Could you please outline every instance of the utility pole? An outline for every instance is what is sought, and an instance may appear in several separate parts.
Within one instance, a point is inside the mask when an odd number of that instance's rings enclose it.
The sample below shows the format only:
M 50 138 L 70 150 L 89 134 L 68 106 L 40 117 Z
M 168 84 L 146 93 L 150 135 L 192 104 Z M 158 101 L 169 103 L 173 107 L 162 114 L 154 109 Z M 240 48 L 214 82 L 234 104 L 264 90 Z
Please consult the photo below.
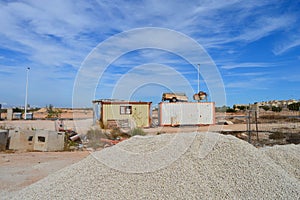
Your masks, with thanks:
M 198 72 L 197 70 L 198 78 L 198 87 L 197 90 L 198 88 L 197 93 L 201 92 L 200 91 L 200 64 L 198 64 Z
M 25 107 L 24 118 L 26 121 L 27 117 L 27 107 L 28 101 L 27 103 L 28 99 L 28 80 L 29 72 L 30 68 L 28 67 L 27 67 L 26 82 L 26 86 L 25 101 Z

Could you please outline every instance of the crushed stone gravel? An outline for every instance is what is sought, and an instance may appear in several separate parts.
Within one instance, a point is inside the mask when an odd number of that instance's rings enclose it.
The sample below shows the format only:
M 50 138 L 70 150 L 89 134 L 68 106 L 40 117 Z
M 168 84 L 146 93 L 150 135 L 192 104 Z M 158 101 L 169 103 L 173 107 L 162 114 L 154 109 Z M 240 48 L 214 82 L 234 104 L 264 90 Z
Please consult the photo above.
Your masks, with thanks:
M 264 148 L 261 149 L 262 151 L 272 159 L 273 159 L 275 163 L 282 167 L 291 176 L 293 176 L 300 180 L 300 145 L 290 144 L 286 145 L 276 145 L 272 147 Z
M 157 136 L 135 137 L 116 145 L 94 153 L 81 161 L 65 168 L 17 192 L 8 195 L 3 199 L 300 199 L 299 158 L 300 145 L 287 145 L 283 147 L 279 146 L 265 149 L 258 149 L 247 143 L 232 136 L 228 136 L 208 132 L 210 133 L 191 133 L 165 134 Z M 163 148 L 166 156 L 181 156 L 173 160 L 166 160 L 170 163 L 161 169 L 139 173 L 122 171 L 109 167 L 105 163 L 105 159 L 111 159 L 112 154 L 122 159 L 121 149 L 134 155 L 143 154 L 143 162 L 149 166 L 148 154 L 157 153 L 156 156 L 160 156 Z M 207 153 L 200 152 L 207 138 L 217 139 Z M 134 163 L 115 163 L 119 165 L 130 165 L 134 167 Z M 183 152 L 176 154 L 167 151 L 178 151 L 178 149 Z M 186 141 L 175 141 L 175 137 Z M 130 155 L 126 161 L 131 162 Z M 188 148 L 182 148 L 185 144 Z M 165 159 L 163 154 L 161 159 Z

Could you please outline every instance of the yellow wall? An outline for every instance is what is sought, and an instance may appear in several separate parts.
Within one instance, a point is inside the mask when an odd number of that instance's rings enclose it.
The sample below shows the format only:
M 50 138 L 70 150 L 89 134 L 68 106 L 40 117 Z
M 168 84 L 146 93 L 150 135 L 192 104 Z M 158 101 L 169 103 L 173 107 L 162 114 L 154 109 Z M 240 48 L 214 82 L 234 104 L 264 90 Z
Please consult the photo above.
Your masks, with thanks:
M 149 120 L 150 115 L 149 110 L 149 104 L 104 104 L 103 107 L 103 113 L 101 113 L 103 116 L 103 124 L 107 126 L 107 120 L 114 120 L 131 119 L 134 121 L 137 127 L 150 127 Z M 132 114 L 128 115 L 127 114 L 123 115 L 120 114 L 120 106 L 128 106 L 132 106 Z

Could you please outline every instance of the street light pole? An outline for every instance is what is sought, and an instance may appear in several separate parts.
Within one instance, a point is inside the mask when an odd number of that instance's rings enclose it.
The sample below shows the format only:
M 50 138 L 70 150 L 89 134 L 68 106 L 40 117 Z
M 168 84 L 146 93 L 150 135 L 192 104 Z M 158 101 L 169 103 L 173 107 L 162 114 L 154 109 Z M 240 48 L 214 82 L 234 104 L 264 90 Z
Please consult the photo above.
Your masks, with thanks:
M 28 80 L 29 72 L 30 68 L 28 66 L 27 68 L 26 83 L 26 87 L 25 102 L 25 107 L 24 118 L 26 121 L 27 117 L 27 107 L 28 101 L 27 103 L 28 97 Z
M 198 78 L 198 86 L 197 90 L 198 88 L 197 93 L 201 92 L 200 91 L 200 73 L 199 75 L 200 71 L 200 64 L 198 64 L 198 72 L 197 70 Z

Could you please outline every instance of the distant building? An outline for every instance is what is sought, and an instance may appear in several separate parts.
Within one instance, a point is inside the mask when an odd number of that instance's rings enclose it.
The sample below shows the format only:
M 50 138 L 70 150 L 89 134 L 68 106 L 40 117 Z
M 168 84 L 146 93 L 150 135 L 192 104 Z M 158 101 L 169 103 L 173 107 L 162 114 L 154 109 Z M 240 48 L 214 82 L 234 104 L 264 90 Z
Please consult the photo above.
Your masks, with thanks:
M 272 100 L 268 101 L 256 102 L 255 103 L 250 105 L 250 108 L 254 108 L 253 106 L 255 105 L 256 108 L 261 108 L 266 106 L 270 108 L 275 107 L 280 107 L 286 109 L 287 109 L 288 105 L 295 103 L 296 103 L 300 102 L 300 100 L 290 99 L 292 100 Z M 239 111 L 241 107 L 249 107 L 249 104 L 236 104 L 232 107 L 236 109 L 235 110 Z
M 273 106 L 278 107 L 282 107 L 284 108 L 291 104 L 300 102 L 299 100 L 291 99 L 289 100 L 274 100 L 259 102 L 257 102 L 257 105 L 260 107 L 267 106 L 271 107 Z

